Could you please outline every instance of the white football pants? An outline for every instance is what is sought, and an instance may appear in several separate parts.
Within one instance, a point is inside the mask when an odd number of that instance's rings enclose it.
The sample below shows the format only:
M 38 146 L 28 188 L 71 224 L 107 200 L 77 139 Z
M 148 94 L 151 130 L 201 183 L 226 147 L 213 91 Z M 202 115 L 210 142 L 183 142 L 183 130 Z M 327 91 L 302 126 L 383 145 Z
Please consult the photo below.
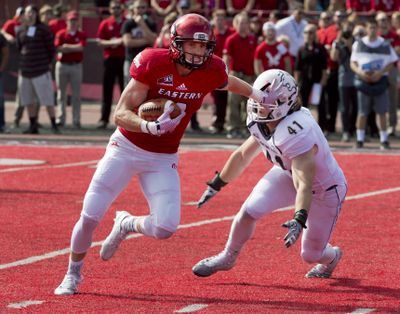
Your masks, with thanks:
M 117 129 L 110 138 L 105 154 L 99 163 L 85 196 L 83 204 L 82 215 L 93 220 L 100 221 L 111 204 L 123 190 L 131 180 L 133 176 L 138 175 L 141 188 L 147 200 L 154 223 L 156 227 L 162 228 L 171 232 L 175 232 L 180 221 L 180 184 L 179 175 L 177 170 L 178 160 L 178 154 L 165 154 L 148 152 L 134 145 L 121 134 Z
M 312 203 L 308 213 L 307 225 L 307 229 L 303 229 L 302 240 L 301 242 L 302 246 L 301 254 L 303 259 L 308 263 L 312 263 L 320 261 L 324 251 L 331 237 L 332 233 L 340 212 L 341 207 L 347 192 L 347 185 L 343 182 L 332 189 L 325 191 L 313 194 Z M 247 199 L 242 206 L 241 212 L 243 209 L 252 217 L 257 220 L 277 209 L 293 205 L 295 201 L 296 193 L 293 183 L 292 177 L 279 167 L 274 166 L 256 185 Z

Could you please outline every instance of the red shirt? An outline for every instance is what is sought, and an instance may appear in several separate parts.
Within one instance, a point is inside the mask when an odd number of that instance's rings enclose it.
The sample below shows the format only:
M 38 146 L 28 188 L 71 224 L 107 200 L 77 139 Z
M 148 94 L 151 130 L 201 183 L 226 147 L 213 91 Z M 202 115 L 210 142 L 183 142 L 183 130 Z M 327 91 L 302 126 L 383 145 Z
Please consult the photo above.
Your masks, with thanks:
M 166 98 L 176 102 L 181 102 L 186 104 L 186 114 L 174 131 L 160 136 L 156 136 L 144 133 L 132 132 L 120 127 L 119 129 L 123 135 L 135 145 L 145 150 L 160 153 L 176 153 L 187 126 L 190 121 L 192 114 L 198 110 L 201 106 L 204 98 L 208 93 L 227 84 L 228 76 L 227 76 L 225 63 L 217 56 L 213 56 L 211 60 L 203 68 L 195 70 L 187 76 L 184 77 L 179 75 L 175 64 L 170 57 L 168 49 L 159 49 L 152 48 L 146 49 L 135 57 L 130 68 L 130 73 L 133 78 L 151 87 L 148 92 L 147 99 Z
M 336 24 L 332 24 L 326 28 L 322 28 L 318 29 L 317 34 L 317 35 L 319 42 L 327 48 L 328 57 L 328 61 L 327 65 L 328 69 L 337 69 L 338 67 L 338 63 L 333 61 L 330 57 L 329 50 L 332 45 L 333 41 L 336 40 L 338 33 L 338 28 Z
M 399 11 L 400 9 L 400 0 L 377 0 L 375 1 L 377 2 L 373 1 L 373 8 L 377 11 L 391 12 L 392 11 Z
M 65 28 L 57 33 L 55 39 L 54 43 L 55 47 L 59 47 L 65 44 L 80 44 L 82 47 L 86 46 L 86 40 L 87 36 L 84 32 L 78 31 L 74 34 L 69 33 Z M 81 62 L 83 59 L 83 52 L 77 52 L 61 53 L 60 51 L 57 55 L 57 61 L 68 63 L 75 62 Z
M 355 11 L 360 11 L 364 12 L 369 11 L 372 9 L 374 4 L 372 3 L 376 0 L 346 0 L 346 8 Z
M 223 51 L 224 46 L 227 38 L 235 32 L 236 31 L 232 28 L 227 28 L 224 34 L 220 33 L 219 33 L 217 29 L 214 30 L 214 34 L 216 39 L 216 46 L 214 52 L 214 54 L 220 57 L 222 57 Z
M 257 45 L 257 40 L 253 35 L 249 35 L 243 39 L 240 35 L 236 32 L 229 36 L 226 40 L 223 52 L 223 54 L 226 54 L 230 56 L 230 70 L 238 72 L 242 72 L 246 75 L 250 76 L 254 75 L 254 67 L 253 63 L 254 55 Z
M 285 57 L 289 56 L 288 50 L 283 43 L 276 42 L 275 44 L 268 44 L 264 41 L 258 45 L 255 52 L 254 58 L 262 61 L 264 71 L 270 69 L 276 69 L 286 70 L 284 61 Z
M 109 40 L 113 38 L 121 38 L 121 30 L 122 26 L 126 19 L 121 19 L 121 22 L 119 23 L 116 21 L 114 16 L 110 16 L 109 18 L 105 19 L 100 23 L 97 35 L 98 38 L 104 40 Z M 125 48 L 122 44 L 114 48 L 104 48 L 103 55 L 105 59 L 112 57 L 113 58 L 125 58 Z
M 240 10 L 245 8 L 247 4 L 248 0 L 232 0 L 232 7 L 236 10 Z
M 400 36 L 396 33 L 392 31 L 390 31 L 384 35 L 382 33 L 378 33 L 378 35 L 389 41 L 392 47 L 394 48 L 400 46 Z
M 55 35 L 61 30 L 66 29 L 67 26 L 65 20 L 61 19 L 51 19 L 48 24 L 49 27 L 53 34 Z
M 2 30 L 11 35 L 14 37 L 15 37 L 18 27 L 22 24 L 15 18 L 8 20 L 3 24 Z
M 255 2 L 254 9 L 257 10 L 274 10 L 278 9 L 278 0 L 267 0 L 269 1 L 263 0 L 256 0 Z

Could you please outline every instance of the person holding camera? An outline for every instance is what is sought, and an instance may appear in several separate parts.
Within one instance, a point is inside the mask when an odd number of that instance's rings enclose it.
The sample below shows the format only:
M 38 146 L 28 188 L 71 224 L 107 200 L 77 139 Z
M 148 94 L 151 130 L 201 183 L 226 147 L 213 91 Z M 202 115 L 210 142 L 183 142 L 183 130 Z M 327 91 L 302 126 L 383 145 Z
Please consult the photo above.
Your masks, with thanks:
M 354 83 L 354 73 L 350 67 L 350 58 L 354 39 L 352 33 L 354 26 L 352 23 L 346 21 L 343 25 L 338 35 L 337 39 L 333 42 L 330 54 L 331 59 L 339 64 L 338 73 L 339 101 L 339 110 L 341 114 L 342 126 L 342 142 L 350 142 L 350 136 L 354 134 L 356 130 L 357 108 L 357 95 Z
M 378 125 L 381 145 L 380 146 L 382 150 L 389 149 L 386 118 L 390 103 L 388 93 L 388 73 L 398 59 L 397 55 L 390 43 L 377 35 L 377 24 L 375 20 L 367 21 L 367 35 L 354 43 L 352 47 L 352 52 L 350 61 L 351 69 L 356 73 L 355 86 L 357 90 L 358 109 L 357 128 L 357 137 L 356 148 L 362 148 L 365 140 L 365 129 L 368 115 L 373 108 L 378 117 Z

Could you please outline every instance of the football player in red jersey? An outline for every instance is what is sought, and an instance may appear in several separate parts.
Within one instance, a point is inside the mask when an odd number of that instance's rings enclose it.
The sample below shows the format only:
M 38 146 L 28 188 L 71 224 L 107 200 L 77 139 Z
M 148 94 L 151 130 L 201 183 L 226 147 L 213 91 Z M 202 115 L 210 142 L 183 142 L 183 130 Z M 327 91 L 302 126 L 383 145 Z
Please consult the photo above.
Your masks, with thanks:
M 146 216 L 133 216 L 125 211 L 117 211 L 114 225 L 111 232 L 103 244 L 100 253 L 102 260 L 108 260 L 113 256 L 122 240 L 131 232 L 135 232 L 158 239 L 165 239 L 171 237 L 177 229 L 180 219 L 180 183 L 177 169 L 178 159 L 177 151 L 182 137 L 193 113 L 199 109 L 206 94 L 215 89 L 225 89 L 249 97 L 262 104 L 272 103 L 281 96 L 280 86 L 274 86 L 269 93 L 254 88 L 246 82 L 227 74 L 224 62 L 218 57 L 213 55 L 215 44 L 211 24 L 203 17 L 196 14 L 188 14 L 179 18 L 171 27 L 171 40 L 170 49 L 147 49 L 136 56 L 132 63 L 130 71 L 132 78 L 122 93 L 114 114 L 114 118 L 118 128 L 111 137 L 104 156 L 99 164 L 86 193 L 80 218 L 73 229 L 71 240 L 71 252 L 67 273 L 59 287 L 53 292 L 57 295 L 70 295 L 76 293 L 78 285 L 81 281 L 81 268 L 86 254 L 91 245 L 93 232 L 109 207 L 130 181 L 134 174 L 138 176 L 141 187 L 149 206 L 150 214 Z M 166 98 L 179 104 L 182 110 L 178 117 L 171 119 L 169 115 L 171 106 L 156 121 L 150 122 L 141 119 L 137 114 L 137 108 L 148 99 Z

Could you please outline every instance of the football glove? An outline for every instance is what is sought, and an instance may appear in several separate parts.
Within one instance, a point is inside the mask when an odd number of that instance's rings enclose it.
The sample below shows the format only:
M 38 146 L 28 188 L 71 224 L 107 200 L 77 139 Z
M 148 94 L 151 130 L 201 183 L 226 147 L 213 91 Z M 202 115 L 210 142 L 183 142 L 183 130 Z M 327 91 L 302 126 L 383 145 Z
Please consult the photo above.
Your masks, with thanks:
M 295 212 L 294 218 L 286 222 L 281 226 L 289 229 L 287 234 L 284 236 L 285 246 L 288 248 L 294 244 L 297 240 L 302 232 L 303 228 L 307 228 L 305 224 L 308 216 L 307 210 L 303 209 Z
M 154 135 L 159 136 L 166 133 L 171 132 L 177 127 L 182 119 L 186 113 L 185 111 L 186 105 L 182 103 L 177 103 L 181 110 L 181 113 L 175 118 L 171 120 L 170 114 L 174 109 L 171 102 L 165 106 L 168 106 L 165 110 L 163 114 L 155 121 L 150 122 L 143 120 L 141 123 L 141 129 L 144 133 L 148 133 Z
M 197 204 L 197 208 L 200 208 L 221 190 L 221 188 L 225 186 L 227 183 L 222 180 L 218 171 L 217 171 L 215 176 L 211 181 L 207 182 L 208 187 L 207 188 L 199 200 Z

